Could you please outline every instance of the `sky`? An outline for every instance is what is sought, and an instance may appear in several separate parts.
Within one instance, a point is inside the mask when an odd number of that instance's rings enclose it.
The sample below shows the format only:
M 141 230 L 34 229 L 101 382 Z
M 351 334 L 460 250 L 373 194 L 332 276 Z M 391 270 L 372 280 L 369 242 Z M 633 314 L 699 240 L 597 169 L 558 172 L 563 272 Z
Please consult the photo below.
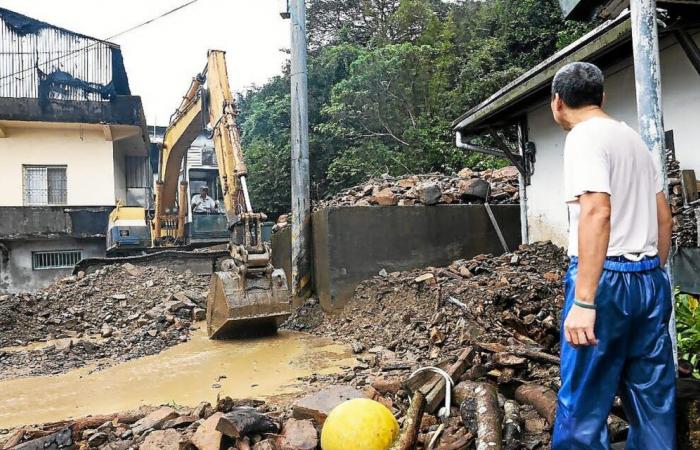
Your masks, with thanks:
M 280 50 L 289 48 L 289 21 L 281 19 L 278 0 L 198 0 L 198 2 L 150 24 L 111 40 L 121 46 L 132 94 L 141 95 L 148 124 L 167 125 L 168 119 L 179 103 L 193 77 L 205 67 L 208 48 L 225 50 L 231 87 L 235 91 L 241 91 L 253 85 L 262 85 L 271 77 L 280 73 L 287 55 Z M 153 18 L 186 2 L 184 0 L 0 0 L 0 6 L 66 29 L 93 37 L 103 39 Z

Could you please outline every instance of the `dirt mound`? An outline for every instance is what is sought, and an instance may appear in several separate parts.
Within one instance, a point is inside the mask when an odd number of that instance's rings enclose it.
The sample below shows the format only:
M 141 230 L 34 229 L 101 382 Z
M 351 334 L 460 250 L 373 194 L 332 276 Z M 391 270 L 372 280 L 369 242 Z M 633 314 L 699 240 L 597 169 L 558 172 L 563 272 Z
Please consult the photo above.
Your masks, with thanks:
M 91 274 L 67 277 L 38 292 L 0 297 L 0 334 L 0 354 L 0 378 L 21 375 L 53 374 L 107 358 L 111 363 L 156 353 L 168 347 L 188 339 L 191 324 L 195 316 L 202 320 L 209 277 L 189 273 L 181 274 L 166 269 L 150 267 L 144 268 L 124 264 L 106 267 Z M 28 344 L 36 344 L 30 348 L 22 348 Z

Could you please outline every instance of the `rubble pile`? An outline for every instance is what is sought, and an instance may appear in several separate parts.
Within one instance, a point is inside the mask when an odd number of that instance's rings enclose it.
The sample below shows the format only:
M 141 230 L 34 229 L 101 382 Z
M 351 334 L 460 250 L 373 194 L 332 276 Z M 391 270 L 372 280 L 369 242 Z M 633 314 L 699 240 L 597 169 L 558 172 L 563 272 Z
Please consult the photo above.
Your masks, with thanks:
M 318 432 L 311 420 L 285 419 L 284 414 L 257 400 L 236 400 L 226 397 L 213 406 L 206 401 L 193 408 L 162 406 L 158 408 L 144 407 L 139 410 L 100 416 L 94 416 L 35 427 L 25 427 L 16 429 L 0 442 L 0 448 L 28 449 L 47 448 L 98 448 L 108 450 L 140 449 L 145 450 L 180 449 L 197 449 L 204 450 L 225 448 L 265 450 L 312 450 L 318 447 Z
M 681 176 L 681 170 L 679 162 L 673 158 L 669 151 L 667 155 L 667 174 L 669 178 L 669 201 L 673 217 L 673 238 L 674 244 L 678 247 L 698 247 L 698 216 L 700 213 L 700 200 L 685 205 L 683 194 L 683 189 L 680 178 Z
M 564 251 L 549 242 L 522 246 L 516 252 L 496 257 L 481 255 L 469 260 L 458 260 L 448 267 L 381 274 L 360 284 L 353 298 L 340 314 L 325 316 L 321 324 L 314 327 L 320 313 L 314 301 L 307 303 L 288 321 L 288 327 L 330 337 L 350 344 L 359 361 L 357 366 L 343 374 L 330 377 L 330 381 L 349 384 L 388 406 L 404 421 L 410 419 L 409 396 L 415 404 L 417 393 L 422 393 L 427 403 L 426 412 L 417 428 L 417 448 L 426 448 L 442 421 L 436 417 L 444 399 L 444 383 L 438 375 L 410 375 L 415 369 L 435 365 L 449 372 L 457 384 L 453 390 L 452 412 L 433 448 L 476 448 L 484 442 L 478 432 L 490 422 L 502 438 L 504 449 L 548 449 L 559 380 L 559 327 L 563 302 L 562 280 L 568 262 Z M 612 415 L 614 441 L 624 439 L 626 423 Z M 324 378 L 316 375 L 311 381 Z
M 479 203 L 488 198 L 489 203 L 500 204 L 519 203 L 518 172 L 515 167 L 510 166 L 497 170 L 473 171 L 469 169 L 464 169 L 454 176 L 436 173 L 421 175 L 408 175 L 400 177 L 392 177 L 388 175 L 372 179 L 361 185 L 344 190 L 328 199 L 322 200 L 315 205 L 315 209 L 342 206 L 368 206 L 372 205 L 389 206 L 397 205 L 401 206 L 420 205 Z
M 140 267 L 128 264 L 107 266 L 93 273 L 67 277 L 38 292 L 0 296 L 0 379 L 12 376 L 55 374 L 93 362 L 113 363 L 157 353 L 168 347 L 187 340 L 193 320 L 203 320 L 209 277 L 188 273 L 180 274 L 164 268 Z

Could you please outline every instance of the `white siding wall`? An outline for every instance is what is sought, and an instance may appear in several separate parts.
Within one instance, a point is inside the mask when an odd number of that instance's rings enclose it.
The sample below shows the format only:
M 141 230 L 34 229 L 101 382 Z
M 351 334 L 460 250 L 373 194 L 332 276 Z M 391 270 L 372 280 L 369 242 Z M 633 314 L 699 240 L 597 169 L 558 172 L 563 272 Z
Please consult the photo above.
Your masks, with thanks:
M 547 100 L 528 111 L 529 140 L 536 143 L 537 155 L 532 183 L 528 188 L 528 226 L 530 242 L 550 240 L 559 245 L 565 246 L 567 242 L 568 222 L 567 210 L 563 200 L 563 147 L 566 134 L 553 121 Z M 693 169 L 700 175 L 700 76 L 695 71 L 680 47 L 671 40 L 667 39 L 662 42 L 661 63 L 665 129 L 674 131 L 676 155 L 683 169 Z M 634 72 L 631 58 L 606 70 L 607 112 L 628 124 L 637 129 L 635 86 Z M 695 35 L 696 41 L 700 43 L 700 35 Z

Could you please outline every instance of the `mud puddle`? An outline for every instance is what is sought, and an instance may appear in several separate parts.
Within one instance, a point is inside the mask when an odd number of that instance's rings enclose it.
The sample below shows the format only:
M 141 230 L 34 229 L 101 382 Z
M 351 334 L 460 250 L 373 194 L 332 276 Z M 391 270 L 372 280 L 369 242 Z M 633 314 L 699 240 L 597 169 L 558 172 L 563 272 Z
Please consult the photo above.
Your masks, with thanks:
M 354 365 L 355 361 L 348 347 L 334 343 L 329 340 L 300 333 L 282 332 L 278 336 L 249 340 L 227 341 L 210 341 L 202 329 L 193 333 L 190 341 L 168 349 L 158 354 L 130 361 L 93 373 L 91 365 L 55 376 L 32 377 L 0 381 L 0 428 L 49 422 L 97 414 L 104 414 L 136 408 L 142 405 L 157 405 L 166 403 L 193 406 L 204 400 L 214 402 L 218 394 L 235 398 L 251 397 L 267 399 L 303 392 L 304 386 L 296 378 L 316 374 L 340 373 L 341 368 Z

